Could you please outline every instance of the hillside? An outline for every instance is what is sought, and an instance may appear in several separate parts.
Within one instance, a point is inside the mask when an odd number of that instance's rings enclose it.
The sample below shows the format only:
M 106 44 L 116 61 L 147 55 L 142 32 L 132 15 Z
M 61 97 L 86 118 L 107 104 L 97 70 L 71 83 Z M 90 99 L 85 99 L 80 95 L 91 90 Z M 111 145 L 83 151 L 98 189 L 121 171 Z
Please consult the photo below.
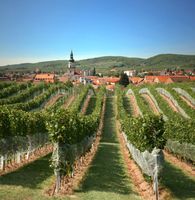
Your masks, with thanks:
M 94 67 L 94 66 L 98 68 L 103 68 L 123 67 L 130 67 L 137 66 L 141 65 L 144 60 L 145 59 L 139 58 L 132 58 L 117 56 L 104 56 L 106 57 L 102 57 L 89 59 L 82 60 L 78 62 L 80 66 L 85 66 Z
M 128 69 L 146 69 L 144 70 L 150 69 L 159 70 L 157 69 L 172 68 L 178 67 L 183 68 L 195 68 L 195 55 L 187 55 L 167 54 L 161 54 L 147 59 L 139 58 L 133 58 L 118 56 L 108 56 L 95 58 L 87 59 L 76 61 L 76 67 L 83 69 L 89 69 L 95 67 L 97 72 L 102 72 L 104 73 L 114 69 L 117 71 Z M 18 71 L 22 72 L 29 71 L 33 71 L 37 68 L 44 72 L 49 72 L 53 71 L 60 72 L 66 72 L 68 60 L 57 60 L 55 61 L 50 61 L 35 63 L 26 63 L 14 65 L 0 66 L 0 72 L 13 71 Z
M 195 67 L 195 55 L 185 55 L 167 54 L 162 54 L 160 55 L 156 55 L 158 56 L 151 57 L 145 60 L 144 64 L 147 66 L 158 66 L 175 67 L 179 66 L 182 67 Z

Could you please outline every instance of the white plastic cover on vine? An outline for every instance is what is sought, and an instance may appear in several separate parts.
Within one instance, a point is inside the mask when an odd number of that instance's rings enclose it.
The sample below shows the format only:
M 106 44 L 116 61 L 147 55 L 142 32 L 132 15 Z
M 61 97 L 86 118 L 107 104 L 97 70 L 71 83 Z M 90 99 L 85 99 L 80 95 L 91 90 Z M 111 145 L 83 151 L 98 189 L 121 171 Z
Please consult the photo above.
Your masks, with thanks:
M 92 96 L 95 95 L 94 90 L 90 89 L 89 88 L 88 95 Z
M 182 116 L 188 119 L 190 119 L 190 118 L 186 113 L 179 105 L 178 103 L 168 91 L 163 88 L 156 88 L 156 89 L 159 93 L 164 95 L 164 96 L 168 97 L 177 109 L 178 109 Z
M 52 165 L 54 166 L 54 170 L 55 174 L 57 174 L 56 170 L 58 171 L 59 166 L 63 163 L 64 167 L 68 161 L 72 166 L 77 159 L 78 159 L 88 151 L 91 147 L 96 137 L 96 134 L 95 134 L 91 136 L 86 136 L 80 143 L 69 145 L 71 144 L 61 143 L 56 143 L 54 144 L 54 148 L 52 156 Z
M 160 108 L 156 100 L 149 90 L 148 88 L 144 88 L 140 89 L 139 93 L 141 94 L 145 94 L 149 95 L 156 107 L 159 113 L 163 114 L 163 118 L 166 122 L 168 119 L 168 118 L 163 112 Z
M 134 93 L 132 89 L 128 89 L 127 93 L 125 94 L 128 95 L 132 95 L 134 98 L 137 105 L 138 105 L 137 102 L 136 95 L 135 97 Z M 143 115 L 139 107 L 140 106 L 136 106 L 138 107 L 138 112 L 140 116 L 144 116 Z
M 191 87 L 193 88 L 191 88 L 193 92 L 195 92 L 195 88 Z
M 194 162 L 195 162 L 195 145 L 189 143 L 185 143 L 185 142 L 181 144 L 180 142 L 176 141 L 175 141 L 168 139 L 166 144 L 165 148 L 169 150 L 168 151 L 172 152 L 185 158 Z
M 139 166 L 144 174 L 148 175 L 149 176 L 154 178 L 154 175 L 160 173 L 163 167 L 164 160 L 164 156 L 163 155 L 162 150 L 154 148 L 152 152 L 150 154 L 147 150 L 143 152 L 142 152 L 139 150 L 132 144 L 127 140 L 127 137 L 125 133 L 123 131 L 122 134 L 125 139 L 127 147 L 129 150 L 132 156 L 135 161 Z M 157 158 L 157 162 L 156 164 L 156 160 Z
M 184 90 L 180 88 L 173 88 L 175 91 L 184 97 L 194 106 L 195 106 L 195 100 L 189 93 Z
M 40 133 L 38 133 L 33 135 L 19 136 L 13 136 L 1 139 L 0 142 L 0 169 L 3 169 L 3 164 L 4 166 L 8 159 L 9 160 L 15 161 L 16 159 L 17 163 L 20 163 L 20 157 L 26 155 L 26 159 L 28 159 L 30 154 L 34 152 L 37 149 L 45 145 L 45 144 L 49 144 L 49 141 L 48 134 Z

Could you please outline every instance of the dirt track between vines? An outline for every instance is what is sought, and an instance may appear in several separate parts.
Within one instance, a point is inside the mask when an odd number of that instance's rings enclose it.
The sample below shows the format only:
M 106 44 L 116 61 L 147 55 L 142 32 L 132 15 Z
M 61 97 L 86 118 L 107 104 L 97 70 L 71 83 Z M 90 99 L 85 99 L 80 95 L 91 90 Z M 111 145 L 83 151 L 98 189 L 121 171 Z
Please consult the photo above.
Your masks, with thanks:
M 154 114 L 159 115 L 159 112 L 154 103 L 150 96 L 147 94 L 142 94 L 142 97 L 145 98 L 146 101 L 148 102 L 149 106 L 152 110 Z
M 81 111 L 82 114 L 85 114 L 87 110 L 87 108 L 89 104 L 90 98 L 91 100 L 91 95 L 87 95 L 87 96 L 83 104 Z
M 167 102 L 171 109 L 175 112 L 180 112 L 178 110 L 170 99 L 164 95 L 160 94 L 161 97 Z
M 67 109 L 74 100 L 75 98 L 75 96 L 72 96 L 68 97 L 68 98 L 65 102 L 63 107 L 66 109 Z
M 47 108 L 50 106 L 54 105 L 59 98 L 63 96 L 62 94 L 57 94 L 59 95 L 56 95 L 49 100 L 45 105 L 44 107 Z
M 187 104 L 187 105 L 194 109 L 195 109 L 195 107 L 188 99 L 181 95 L 180 96 L 184 102 L 185 101 Z
M 134 117 L 138 117 L 140 115 L 137 103 L 135 97 L 132 95 L 127 95 L 128 99 L 129 97 L 130 103 L 132 106 L 131 105 L 132 110 L 132 114 Z

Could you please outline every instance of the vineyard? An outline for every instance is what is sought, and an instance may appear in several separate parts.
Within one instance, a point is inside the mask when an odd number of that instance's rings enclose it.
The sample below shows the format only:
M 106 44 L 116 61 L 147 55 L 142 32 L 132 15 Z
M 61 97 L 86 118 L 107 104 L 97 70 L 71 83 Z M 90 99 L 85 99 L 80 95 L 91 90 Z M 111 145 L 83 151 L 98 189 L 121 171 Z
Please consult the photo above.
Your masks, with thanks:
M 35 85 L 31 84 L 1 83 L 0 89 L 0 199 L 6 200 L 11 199 L 73 199 L 168 199 L 195 199 L 195 85 L 188 83 L 146 85 L 134 86 L 130 85 L 126 88 L 121 88 L 117 86 L 115 92 L 111 92 L 102 87 L 95 90 L 92 86 L 74 86 L 60 83 Z

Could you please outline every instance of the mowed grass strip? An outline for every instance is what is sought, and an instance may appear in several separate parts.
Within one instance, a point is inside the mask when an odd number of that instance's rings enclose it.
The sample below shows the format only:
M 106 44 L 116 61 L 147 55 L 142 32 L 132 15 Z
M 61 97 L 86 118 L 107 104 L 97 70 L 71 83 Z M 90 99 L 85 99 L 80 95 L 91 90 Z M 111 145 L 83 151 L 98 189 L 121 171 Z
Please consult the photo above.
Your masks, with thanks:
M 92 96 L 89 101 L 88 107 L 87 107 L 85 115 L 89 115 L 92 114 L 93 111 L 95 107 L 96 101 L 96 97 L 94 96 Z
M 186 174 L 180 169 L 170 163 L 171 162 L 165 161 L 165 164 L 162 175 L 161 182 L 167 189 L 171 191 L 172 195 L 172 198 L 170 199 L 177 200 L 195 200 L 195 177 L 189 176 Z
M 132 190 L 133 186 L 128 176 L 120 150 L 118 140 L 116 134 L 115 117 L 114 102 L 112 98 L 107 99 L 103 134 L 98 151 L 90 167 L 79 188 L 75 190 L 75 194 L 68 196 L 60 196 L 48 197 L 45 193 L 51 186 L 55 178 L 53 174 L 53 170 L 49 167 L 49 161 L 51 154 L 41 158 L 15 171 L 0 177 L 0 200 L 44 200 L 48 199 L 53 200 L 67 200 L 71 199 L 82 200 L 96 200 L 101 199 L 110 200 L 108 199 L 117 200 L 135 200 L 140 199 L 137 194 Z
M 45 200 L 49 198 L 44 194 L 44 189 L 49 189 L 49 186 L 50 188 L 53 180 L 54 180 L 53 171 L 49 166 L 49 160 L 51 156 L 51 154 L 47 155 L 47 156 L 40 158 L 32 163 L 28 164 L 21 168 L 15 171 L 0 177 L 0 199 L 3 200 Z
M 133 111 L 132 104 L 131 106 L 130 100 L 128 96 L 124 96 L 123 103 L 124 103 L 124 107 L 127 113 L 131 115 L 132 115 Z
M 119 199 L 123 200 L 132 199 L 137 200 L 135 199 L 140 199 L 137 194 L 132 190 L 133 186 L 127 174 L 127 170 L 124 165 L 124 161 L 121 154 L 118 139 L 116 133 L 116 116 L 114 108 L 114 98 L 107 98 L 105 115 L 103 132 L 102 134 L 102 138 L 100 142 L 98 150 L 92 163 L 87 173 L 79 187 L 76 191 L 75 195 L 81 199 L 89 200 L 90 199 L 97 200 L 104 199 L 108 200 L 110 199 L 114 200 Z

